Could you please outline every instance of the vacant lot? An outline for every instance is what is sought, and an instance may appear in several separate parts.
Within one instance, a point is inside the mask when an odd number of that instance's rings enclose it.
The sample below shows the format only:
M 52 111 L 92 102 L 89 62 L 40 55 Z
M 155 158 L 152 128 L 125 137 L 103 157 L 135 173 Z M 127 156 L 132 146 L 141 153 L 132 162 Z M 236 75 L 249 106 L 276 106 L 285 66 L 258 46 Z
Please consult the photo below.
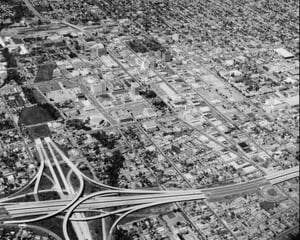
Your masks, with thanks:
M 35 81 L 36 82 L 43 82 L 52 80 L 54 70 L 56 67 L 57 66 L 53 63 L 49 63 L 44 65 L 39 66 L 39 67 Z
M 33 140 L 37 138 L 44 138 L 50 136 L 51 136 L 51 132 L 48 126 L 49 125 L 43 124 L 45 125 L 41 125 L 30 127 L 24 130 L 25 134 L 27 135 Z
M 51 114 L 48 110 L 40 106 L 34 106 L 32 107 L 28 107 L 23 109 L 20 114 L 19 123 L 18 121 L 19 126 L 26 126 L 44 123 L 55 120 Z

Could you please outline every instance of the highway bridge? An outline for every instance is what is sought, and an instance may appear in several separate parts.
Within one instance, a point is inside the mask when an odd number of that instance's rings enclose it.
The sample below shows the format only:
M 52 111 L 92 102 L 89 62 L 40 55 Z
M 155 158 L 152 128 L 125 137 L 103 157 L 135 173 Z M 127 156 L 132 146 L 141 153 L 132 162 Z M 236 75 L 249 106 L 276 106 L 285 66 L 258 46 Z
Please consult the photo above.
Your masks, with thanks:
M 211 188 L 182 190 L 164 191 L 142 190 L 134 190 L 124 189 L 107 186 L 85 176 L 58 147 L 50 138 L 45 138 L 43 144 L 41 139 L 36 140 L 36 147 L 40 156 L 41 162 L 40 168 L 37 175 L 34 180 L 34 190 L 30 194 L 36 197 L 39 192 L 39 186 L 44 170 L 47 166 L 53 180 L 54 188 L 60 195 L 60 199 L 56 200 L 23 202 L 15 202 L 26 195 L 21 195 L 10 198 L 0 199 L 0 205 L 1 215 L 0 220 L 7 224 L 24 224 L 38 221 L 53 217 L 61 213 L 65 214 L 63 225 L 64 236 L 66 240 L 70 240 L 67 229 L 68 222 L 71 222 L 78 236 L 83 239 L 92 239 L 88 228 L 87 221 L 104 218 L 108 216 L 115 215 L 120 216 L 118 220 L 112 226 L 108 236 L 111 236 L 114 229 L 121 220 L 129 214 L 139 210 L 164 204 L 168 204 L 178 202 L 202 200 L 214 198 L 221 198 L 239 195 L 257 191 L 263 187 L 272 184 L 277 184 L 294 178 L 299 177 L 299 167 L 296 167 L 271 173 L 265 176 L 251 181 Z M 60 166 L 62 163 L 66 164 L 75 174 L 79 180 L 79 186 L 76 192 L 66 177 Z M 96 192 L 83 197 L 84 183 L 84 179 L 108 190 Z M 97 214 L 90 217 L 85 216 L 85 212 L 93 212 Z M 59 156 L 62 162 L 57 161 Z M 52 189 L 42 191 L 54 191 Z M 118 209 L 113 211 L 107 209 Z
M 131 191 L 117 191 L 111 196 L 103 196 L 90 199 L 80 205 L 75 212 L 83 212 L 103 209 L 107 208 L 133 206 L 163 201 L 174 202 L 178 202 L 207 199 L 214 197 L 216 198 L 227 197 L 238 194 L 241 194 L 256 191 L 262 187 L 269 184 L 276 184 L 280 182 L 286 181 L 299 176 L 299 168 L 295 167 L 287 170 L 279 171 L 258 179 L 248 182 L 205 189 L 193 190 L 183 190 L 166 192 L 160 191 L 149 193 L 143 190 L 130 192 Z M 5 203 L 0 204 L 7 212 L 10 218 L 18 218 L 52 213 L 58 211 L 68 204 L 73 198 L 68 198 L 66 199 L 62 199 L 49 201 L 31 202 Z M 116 196 L 116 195 L 124 194 L 120 196 Z

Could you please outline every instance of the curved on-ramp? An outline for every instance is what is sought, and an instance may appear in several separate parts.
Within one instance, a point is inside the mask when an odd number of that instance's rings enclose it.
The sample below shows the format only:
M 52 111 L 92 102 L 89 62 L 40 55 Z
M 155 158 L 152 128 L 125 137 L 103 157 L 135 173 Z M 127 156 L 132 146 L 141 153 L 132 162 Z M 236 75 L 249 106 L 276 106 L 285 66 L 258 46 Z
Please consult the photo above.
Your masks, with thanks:
M 212 191 L 216 192 L 227 187 L 237 188 L 240 184 L 235 184 L 231 186 L 210 188 L 206 189 L 198 189 L 198 196 L 191 196 L 191 198 L 185 197 L 178 198 L 166 197 L 166 199 L 158 200 L 152 203 L 139 205 L 130 207 L 107 213 L 107 211 L 97 216 L 82 218 L 70 218 L 76 208 L 81 204 L 91 198 L 98 196 L 110 196 L 113 194 L 119 194 L 123 193 L 130 194 L 172 194 L 176 193 L 181 194 L 187 194 L 197 190 L 160 191 L 150 190 L 131 190 L 108 186 L 90 178 L 83 174 L 65 155 L 50 138 L 49 142 L 55 149 L 80 180 L 80 186 L 79 191 L 74 199 L 67 204 L 65 206 L 54 212 L 43 216 L 31 219 L 6 221 L 7 224 L 13 224 L 30 223 L 46 219 L 54 216 L 65 211 L 66 213 L 63 223 L 63 232 L 66 240 L 71 240 L 68 235 L 67 228 L 68 221 L 88 221 L 107 217 L 107 216 L 119 214 L 123 213 L 113 225 L 110 230 L 109 236 L 111 237 L 115 228 L 123 218 L 132 213 L 143 209 L 174 202 L 196 200 L 204 199 L 206 196 L 203 194 L 208 191 Z M 268 181 L 272 184 L 275 184 L 281 181 L 285 181 L 291 178 L 298 177 L 299 175 L 299 167 L 295 167 L 293 168 L 273 173 L 259 179 L 253 180 L 258 182 L 264 180 Z M 105 191 L 96 193 L 80 198 L 84 190 L 84 179 L 103 188 L 110 189 Z M 37 190 L 38 182 L 40 181 L 44 168 L 45 163 L 42 158 L 42 163 L 38 172 L 32 182 L 37 181 L 33 195 Z M 10 198 L 0 200 L 0 203 L 11 200 Z M 39 154 L 41 149 L 38 148 Z M 242 184 L 250 184 L 250 182 Z M 199 192 L 203 190 L 203 193 Z
M 11 224 L 15 224 L 30 223 L 47 219 L 57 215 L 66 210 L 76 203 L 83 193 L 84 189 L 84 181 L 81 173 L 71 161 L 66 161 L 66 162 L 68 165 L 73 171 L 77 176 L 80 182 L 79 185 L 79 190 L 74 199 L 65 206 L 62 208 L 52 213 L 46 215 L 31 219 L 21 220 L 15 220 L 7 221 L 4 223 Z

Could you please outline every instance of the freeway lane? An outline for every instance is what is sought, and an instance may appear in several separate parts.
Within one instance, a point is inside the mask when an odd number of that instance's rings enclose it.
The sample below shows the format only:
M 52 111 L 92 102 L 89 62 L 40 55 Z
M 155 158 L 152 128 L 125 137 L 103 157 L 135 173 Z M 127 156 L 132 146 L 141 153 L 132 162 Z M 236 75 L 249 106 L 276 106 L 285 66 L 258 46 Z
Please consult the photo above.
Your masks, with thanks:
M 192 195 L 199 195 L 203 193 L 207 196 L 214 195 L 232 195 L 237 193 L 241 193 L 255 190 L 262 186 L 267 184 L 267 181 L 264 179 L 263 179 L 249 183 L 244 183 L 211 190 L 208 189 L 204 190 L 187 190 L 186 192 L 172 193 L 167 193 L 161 192 L 161 194 L 149 194 L 138 196 L 126 196 L 106 197 L 102 197 L 98 200 L 90 200 L 82 205 L 82 207 L 87 208 L 93 208 L 98 209 L 108 207 L 130 205 L 134 205 L 135 202 L 146 201 L 143 203 L 147 203 L 149 201 L 154 201 L 173 196 L 178 197 Z M 39 202 L 34 203 L 34 209 L 43 208 L 63 207 L 67 201 L 63 200 L 53 200 L 55 201 Z M 27 209 L 31 210 L 33 203 L 31 202 L 25 202 L 21 203 L 17 203 L 14 205 L 10 205 L 5 208 L 11 213 L 15 213 L 18 211 L 22 211 Z
M 39 170 L 37 175 L 36 180 L 34 187 L 34 196 L 36 201 L 38 200 L 37 196 L 38 190 L 42 176 L 44 171 L 45 165 L 45 158 L 40 148 L 39 149 L 39 144 L 42 142 L 36 139 L 35 142 L 39 157 L 41 161 L 41 165 L 40 170 Z
M 283 182 L 284 182 L 290 179 L 299 177 L 299 173 L 291 173 L 291 174 L 284 176 L 278 177 L 270 181 L 273 185 Z
M 81 212 L 107 208 L 111 207 L 134 206 L 149 204 L 156 204 L 163 201 L 170 202 L 173 202 L 199 200 L 214 197 L 221 197 L 228 196 L 255 191 L 265 185 L 278 183 L 299 176 L 299 167 L 294 167 L 294 168 L 272 173 L 264 177 L 248 182 L 205 189 L 192 190 L 164 191 L 125 190 L 122 189 L 106 191 L 107 193 L 122 194 L 124 196 L 104 196 L 105 192 L 100 192 L 98 193 L 103 194 L 101 198 L 97 197 L 82 203 L 75 212 Z M 64 180 L 64 184 L 68 191 L 69 195 L 65 199 L 49 201 L 24 203 L 2 203 L 1 206 L 5 207 L 11 217 L 16 218 L 35 215 L 46 215 L 65 211 L 76 202 L 78 202 L 83 198 L 73 201 L 75 200 L 69 197 L 75 193 L 72 189 L 68 187 L 68 183 Z M 54 149 L 78 176 L 82 181 L 81 173 L 74 165 L 60 150 L 53 141 L 50 139 L 45 139 L 55 164 L 59 170 L 58 162 L 53 151 Z M 49 159 L 43 146 L 40 141 L 37 147 L 44 154 L 46 162 L 52 167 Z M 75 214 L 73 220 L 84 219 L 84 215 L 80 216 Z M 59 172 L 62 178 L 64 177 L 62 171 Z M 60 181 L 56 181 L 57 185 Z
M 153 203 L 165 200 L 172 200 L 176 198 L 178 202 L 182 199 L 199 200 L 204 198 L 215 197 L 223 197 L 255 191 L 261 187 L 269 184 L 275 182 L 285 181 L 299 176 L 299 168 L 295 167 L 287 170 L 276 172 L 259 179 L 253 181 L 220 187 L 198 190 L 191 190 L 167 192 L 160 192 L 149 194 L 143 194 L 143 190 L 135 192 L 144 195 L 110 196 L 103 196 L 100 198 L 95 198 L 87 201 L 78 207 L 78 211 L 82 211 L 94 209 L 100 209 L 112 207 L 145 204 Z M 30 216 L 34 213 L 36 214 L 49 213 L 53 211 L 56 211 L 64 207 L 70 200 L 67 199 L 63 200 L 59 200 L 30 203 L 16 203 L 2 204 L 12 217 Z M 122 192 L 126 194 L 126 190 Z M 32 207 L 34 203 L 34 208 Z
M 204 194 L 191 194 L 189 195 L 173 196 L 171 197 L 165 196 L 161 198 L 158 198 L 154 200 L 149 197 L 148 199 L 138 200 L 128 202 L 127 200 L 123 202 L 119 203 L 120 202 L 114 202 L 113 204 L 109 204 L 109 207 L 130 206 L 140 205 L 152 203 L 156 203 L 160 202 L 165 201 L 169 203 L 187 201 L 198 200 L 205 199 L 206 198 Z M 104 205 L 99 204 L 100 206 L 99 208 L 98 203 L 94 203 L 89 206 L 81 207 L 76 211 L 74 212 L 83 212 L 90 211 L 92 210 L 105 208 Z M 55 206 L 48 206 L 47 208 L 43 207 L 36 210 L 34 210 L 34 214 L 40 215 L 48 212 L 57 210 L 59 208 Z M 33 215 L 32 209 L 24 209 L 26 210 L 21 210 L 15 211 L 14 218 L 18 217 L 31 216 Z M 85 218 L 82 216 L 81 218 L 75 215 L 76 216 L 75 221 L 82 221 L 80 220 Z M 81 204 L 84 205 L 86 204 Z
M 238 183 L 240 184 L 221 186 L 207 189 L 193 190 L 189 190 L 167 191 L 151 191 L 137 190 L 133 190 L 119 191 L 119 193 L 134 194 L 157 194 L 159 195 L 167 193 L 170 194 L 187 193 L 191 193 L 201 192 L 206 193 L 213 192 L 215 193 L 221 191 L 227 191 L 235 187 L 240 188 L 246 185 L 252 184 L 253 183 L 257 183 L 258 186 L 264 183 L 265 179 L 266 179 L 272 183 L 279 180 L 283 181 L 284 180 L 288 180 L 292 178 L 295 178 L 299 176 L 299 167 L 295 167 L 290 169 L 277 172 L 271 174 L 266 176 L 267 177 L 257 179 L 247 183 Z M 62 200 L 60 199 L 58 200 L 50 201 L 34 202 L 35 206 L 49 204 L 49 205 L 54 203 L 58 205 L 60 202 L 62 207 L 66 202 L 70 201 L 74 198 L 68 198 L 68 197 Z M 0 203 L 0 206 L 4 206 L 15 205 L 18 203 Z M 22 204 L 29 204 L 31 203 L 25 202 Z M 89 200 L 88 203 L 91 203 L 91 200 Z M 7 202 L 10 199 L 6 199 Z
M 39 141 L 36 147 L 36 148 L 41 150 L 42 154 L 41 157 L 44 157 L 45 162 L 47 166 L 50 171 L 52 178 L 54 181 L 54 187 L 57 192 L 62 196 L 63 196 L 63 191 L 61 187 L 57 176 L 50 160 L 46 152 L 46 151 L 43 146 L 41 141 Z
M 177 197 L 195 195 L 203 195 L 201 191 L 196 191 L 192 192 L 182 193 L 164 194 L 163 192 L 160 194 L 154 194 L 156 195 L 151 194 L 136 196 L 125 196 L 103 197 L 97 199 L 99 200 L 89 200 L 81 206 L 85 208 L 90 208 L 99 209 L 108 207 L 117 206 L 133 205 L 137 202 L 138 203 L 144 203 L 144 201 L 155 201 L 170 197 Z M 15 212 L 25 210 L 32 210 L 33 206 L 33 202 L 25 202 L 21 203 L 17 203 L 14 205 L 9 205 L 5 208 L 10 212 Z M 66 202 L 61 200 L 56 204 L 56 200 L 52 201 L 34 203 L 34 209 L 45 208 L 59 208 L 64 206 Z
M 53 146 L 55 148 L 54 144 L 51 139 L 48 137 L 44 139 L 46 143 L 51 155 L 61 180 L 62 180 L 62 183 L 60 187 L 60 191 L 62 189 L 63 185 L 66 190 L 68 194 L 60 194 L 63 199 L 68 195 L 75 195 L 76 193 L 71 184 L 68 183 L 66 177 L 54 152 Z M 72 222 L 73 227 L 76 234 L 79 238 L 80 239 L 91 240 L 92 238 L 91 234 L 90 233 L 89 228 L 86 222 L 82 222 L 78 223 Z M 76 213 L 74 217 L 82 218 L 85 215 L 81 215 L 84 213 Z M 78 178 L 82 178 L 80 174 L 76 174 Z M 41 147 L 44 149 L 43 144 Z
M 171 193 L 160 192 L 160 194 L 148 194 L 137 196 L 136 195 L 132 196 L 103 197 L 99 198 L 101 199 L 90 200 L 83 204 L 82 207 L 87 208 L 91 208 L 93 207 L 97 209 L 108 207 L 116 206 L 117 203 L 119 206 L 130 205 L 136 201 L 142 201 L 140 200 L 151 201 L 155 201 L 155 200 L 173 196 L 179 196 L 200 194 L 204 193 L 206 196 L 222 194 L 232 195 L 233 194 L 245 192 L 255 190 L 262 186 L 267 184 L 267 181 L 264 179 L 260 179 L 255 181 L 247 183 L 236 184 L 236 185 L 220 187 L 212 189 L 196 190 L 189 190 Z M 34 203 L 35 209 L 44 208 L 63 207 L 67 201 L 65 200 L 56 200 L 52 201 L 38 202 Z M 32 209 L 33 203 L 24 202 L 22 203 L 17 203 L 14 205 L 11 204 L 6 207 L 7 210 L 12 213 L 21 210 Z
M 72 162 L 67 159 L 69 161 L 66 161 L 67 164 L 73 171 L 79 179 L 79 187 L 78 191 L 74 197 L 70 200 L 66 202 L 62 208 L 58 209 L 55 211 L 48 211 L 47 214 L 33 218 L 28 219 L 28 218 L 20 220 L 12 220 L 6 221 L 6 224 L 19 224 L 30 223 L 43 220 L 54 216 L 62 212 L 71 207 L 74 203 L 78 201 L 84 190 L 84 182 L 80 172 Z M 48 165 L 51 172 L 52 165 L 50 161 L 42 144 L 39 146 L 43 153 L 45 157 L 46 162 Z M 90 239 L 88 235 L 89 233 L 88 231 L 87 233 L 83 233 L 84 235 L 84 240 L 87 235 L 86 239 Z M 31 215 L 27 215 L 30 216 L 34 215 L 34 211 L 31 211 Z M 58 182 L 56 188 L 57 186 L 59 191 L 59 182 Z M 36 202 L 32 202 L 32 206 L 34 206 Z M 49 142 L 52 142 L 51 138 Z M 38 141 L 39 144 L 42 141 Z M 56 176 L 55 173 L 53 177 Z M 86 232 L 86 230 L 83 231 Z M 2 206 L 3 208 L 3 203 Z
M 273 172 L 275 173 L 268 174 L 267 176 L 265 176 L 266 179 L 271 180 L 272 180 L 278 177 L 281 177 L 289 175 L 291 173 L 299 173 L 299 166 L 294 167 L 289 169 Z

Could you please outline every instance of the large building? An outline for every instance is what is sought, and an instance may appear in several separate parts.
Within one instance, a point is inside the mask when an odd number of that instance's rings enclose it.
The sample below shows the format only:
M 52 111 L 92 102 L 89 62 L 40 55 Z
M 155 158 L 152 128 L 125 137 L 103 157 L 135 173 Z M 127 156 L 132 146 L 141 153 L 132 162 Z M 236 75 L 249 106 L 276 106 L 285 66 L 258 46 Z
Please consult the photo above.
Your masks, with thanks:
M 138 83 L 131 83 L 131 91 L 132 95 L 139 95 L 140 87 Z
M 90 55 L 94 57 L 100 57 L 107 54 L 107 52 L 103 44 L 102 43 L 98 43 L 94 45 L 90 48 Z
M 91 85 L 91 93 L 96 95 L 100 95 L 106 93 L 106 89 L 107 90 L 105 81 L 102 80 L 102 81 L 97 82 Z

